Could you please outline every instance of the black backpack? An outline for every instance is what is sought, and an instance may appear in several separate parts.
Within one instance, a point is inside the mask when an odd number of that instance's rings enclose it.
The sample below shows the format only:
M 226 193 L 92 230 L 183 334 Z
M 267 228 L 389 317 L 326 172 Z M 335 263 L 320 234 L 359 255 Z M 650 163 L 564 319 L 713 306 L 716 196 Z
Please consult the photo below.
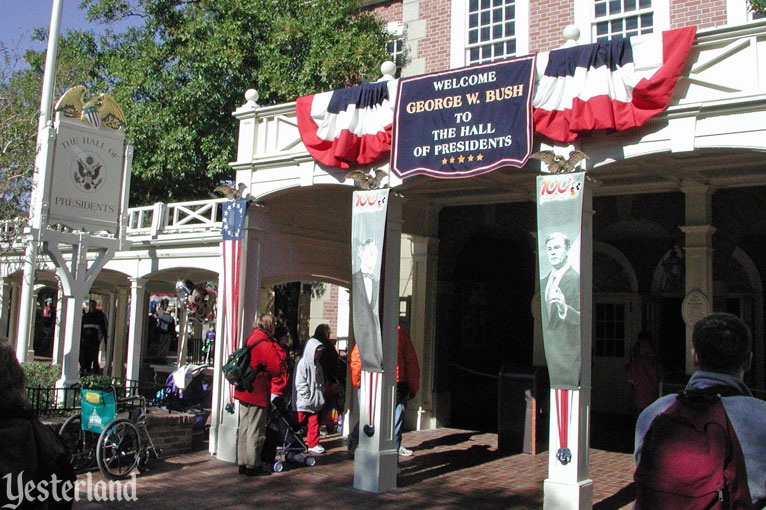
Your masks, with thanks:
M 675 509 L 694 510 L 752 509 L 752 505 L 744 459 L 740 444 L 725 411 L 721 396 L 742 395 L 731 387 L 716 387 L 700 390 L 691 390 L 680 393 L 675 401 L 667 410 L 655 417 L 645 437 L 635 477 L 637 492 L 635 510 Z
M 251 365 L 251 352 L 254 347 L 267 339 L 260 339 L 251 345 L 242 347 L 231 354 L 222 369 L 225 378 L 230 384 L 234 385 L 236 390 L 241 391 L 252 391 L 252 386 L 257 374 L 264 369 L 263 365 L 258 365 L 255 370 Z

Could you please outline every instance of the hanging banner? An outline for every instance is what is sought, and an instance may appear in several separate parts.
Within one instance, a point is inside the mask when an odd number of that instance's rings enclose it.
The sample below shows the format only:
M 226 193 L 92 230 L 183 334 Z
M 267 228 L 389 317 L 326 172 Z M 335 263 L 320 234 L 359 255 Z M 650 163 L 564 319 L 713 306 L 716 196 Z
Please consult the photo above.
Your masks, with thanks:
M 363 371 L 370 372 L 382 372 L 382 340 L 379 310 L 380 296 L 380 280 L 389 190 L 380 188 L 379 190 L 357 191 L 353 193 L 352 214 L 352 296 L 354 337 L 358 347 Z
M 402 79 L 399 83 L 394 120 L 391 166 L 394 173 L 402 178 L 420 174 L 441 178 L 464 178 L 489 172 L 503 166 L 523 167 L 530 155 L 532 146 L 532 88 L 534 83 L 535 55 L 516 59 Z
M 578 389 L 580 385 L 581 364 L 580 293 L 580 256 L 584 183 L 585 172 L 552 175 L 537 176 L 538 258 L 539 262 L 541 317 L 545 354 L 552 388 L 565 389 Z

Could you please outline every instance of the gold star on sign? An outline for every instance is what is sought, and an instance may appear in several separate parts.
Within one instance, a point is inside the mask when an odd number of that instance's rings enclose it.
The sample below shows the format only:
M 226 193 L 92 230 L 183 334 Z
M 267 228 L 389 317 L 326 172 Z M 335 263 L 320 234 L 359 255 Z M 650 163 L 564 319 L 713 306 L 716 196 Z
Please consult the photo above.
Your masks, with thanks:
M 481 153 L 476 156 L 477 161 L 482 161 L 484 157 L 483 158 L 483 153 L 482 155 Z
M 442 165 L 446 165 L 448 161 L 446 157 L 442 159 Z
M 461 154 L 458 158 L 458 162 L 460 163 L 464 163 L 465 159 L 466 158 L 462 155 Z
M 455 158 L 454 157 L 450 157 L 449 161 L 450 163 L 454 163 L 455 162 Z
M 469 162 L 472 162 L 474 160 L 474 156 L 473 155 L 469 155 L 468 158 L 467 158 Z

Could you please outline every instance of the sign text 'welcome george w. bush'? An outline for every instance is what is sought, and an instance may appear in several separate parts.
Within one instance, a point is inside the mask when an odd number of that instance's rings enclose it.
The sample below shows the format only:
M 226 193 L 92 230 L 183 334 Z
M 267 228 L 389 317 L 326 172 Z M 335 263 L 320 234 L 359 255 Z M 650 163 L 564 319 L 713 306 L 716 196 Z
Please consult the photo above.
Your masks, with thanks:
M 414 77 L 400 80 L 394 120 L 391 165 L 393 171 L 402 178 L 420 174 L 441 178 L 462 178 L 486 173 L 503 166 L 523 167 L 530 155 L 532 146 L 532 115 L 531 94 L 534 81 L 535 57 L 529 56 L 516 59 Z

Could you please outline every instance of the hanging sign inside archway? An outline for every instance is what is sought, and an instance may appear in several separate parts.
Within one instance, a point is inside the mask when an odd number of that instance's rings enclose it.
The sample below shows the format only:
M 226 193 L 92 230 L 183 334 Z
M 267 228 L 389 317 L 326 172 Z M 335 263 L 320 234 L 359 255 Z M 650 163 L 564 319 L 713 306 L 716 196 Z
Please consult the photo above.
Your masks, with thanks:
M 532 89 L 534 81 L 535 56 L 529 56 L 516 59 L 402 79 L 399 84 L 394 122 L 391 164 L 392 171 L 402 178 L 420 174 L 441 178 L 462 178 L 483 174 L 504 166 L 522 167 L 530 156 L 532 145 Z

